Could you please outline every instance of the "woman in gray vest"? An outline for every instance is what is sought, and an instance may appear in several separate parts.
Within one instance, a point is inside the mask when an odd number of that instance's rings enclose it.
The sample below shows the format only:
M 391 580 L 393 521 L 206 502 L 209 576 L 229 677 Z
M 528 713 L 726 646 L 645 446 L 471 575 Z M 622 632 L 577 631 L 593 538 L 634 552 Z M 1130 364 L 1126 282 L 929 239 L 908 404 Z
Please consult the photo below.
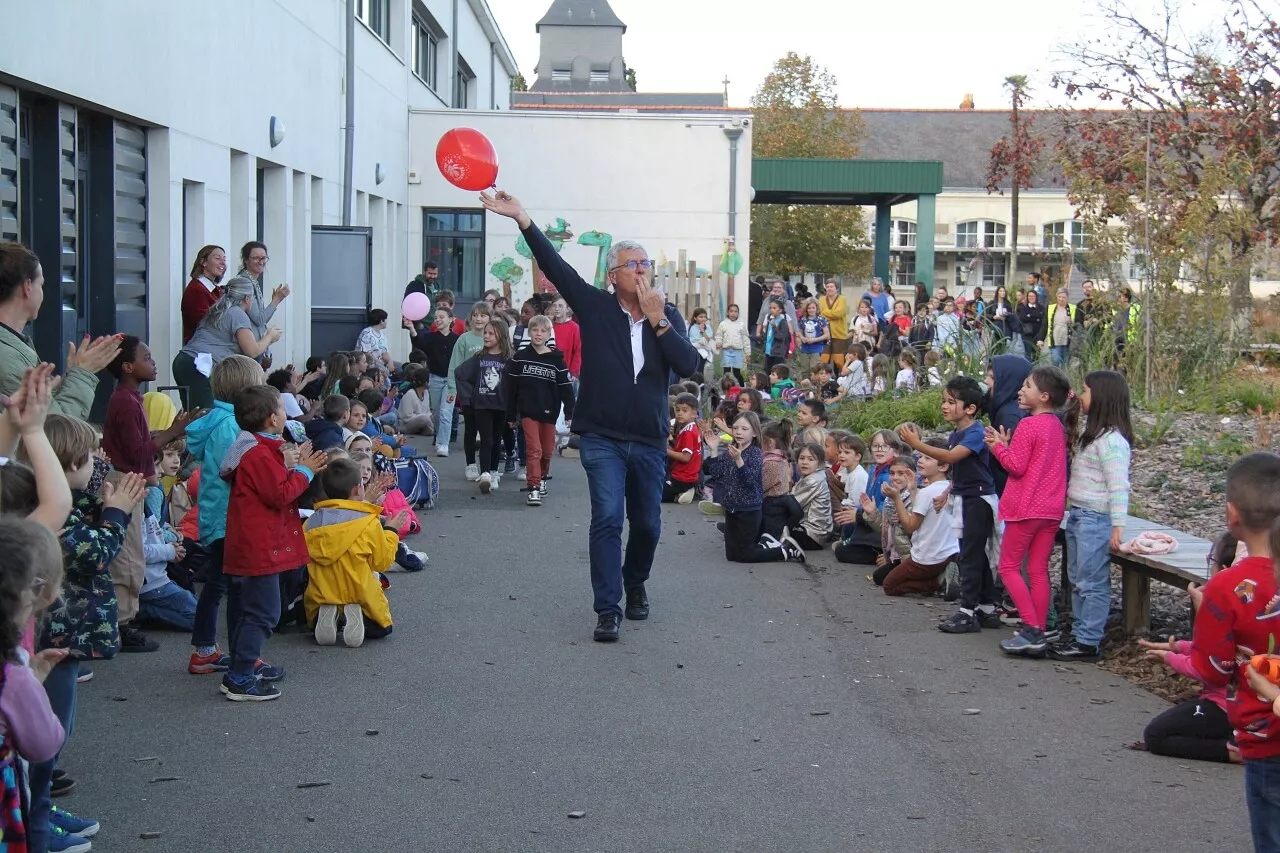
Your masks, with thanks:
M 184 406 L 187 410 L 211 408 L 214 400 L 208 378 L 214 367 L 230 355 L 244 355 L 258 360 L 283 333 L 278 327 L 269 327 L 258 333 L 253 324 L 249 312 L 253 302 L 254 284 L 249 278 L 238 276 L 228 281 L 221 297 L 209 310 L 186 345 L 176 355 L 172 364 L 175 383 L 188 389 L 188 396 Z
M 269 256 L 265 244 L 258 241 L 250 241 L 241 246 L 241 268 L 236 275 L 248 278 L 253 283 L 253 292 L 251 304 L 247 312 L 255 336 L 260 339 L 266 334 L 268 325 L 278 306 L 291 292 L 290 288 L 286 283 L 277 285 L 269 302 L 264 301 L 264 275 Z M 265 350 L 261 355 L 256 357 L 265 369 L 269 368 L 271 363 L 271 354 Z

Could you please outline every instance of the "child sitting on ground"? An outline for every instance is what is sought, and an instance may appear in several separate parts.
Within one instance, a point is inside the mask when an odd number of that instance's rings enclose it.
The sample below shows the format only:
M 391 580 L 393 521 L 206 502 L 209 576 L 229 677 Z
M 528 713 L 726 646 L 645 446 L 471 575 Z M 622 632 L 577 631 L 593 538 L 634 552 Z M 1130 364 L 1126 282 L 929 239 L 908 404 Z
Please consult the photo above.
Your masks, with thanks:
M 389 519 L 399 516 L 403 513 L 404 521 L 395 528 L 399 541 L 394 562 L 408 572 L 423 571 L 429 558 L 425 553 L 410 549 L 402 540 L 421 532 L 420 522 L 406 497 L 397 484 L 397 473 L 395 464 L 383 454 L 359 450 L 347 456 L 361 467 L 363 484 L 368 490 L 377 478 L 383 478 L 387 484 L 381 488 L 382 498 L 378 502 L 383 508 L 383 517 Z
M 890 464 L 890 480 L 881 487 L 885 500 L 879 507 L 865 494 L 862 499 L 862 507 L 865 521 L 873 528 L 881 532 L 881 552 L 875 559 L 876 570 L 870 578 L 878 585 L 882 585 L 888 574 L 910 554 L 910 532 L 903 524 L 903 516 L 898 505 L 899 499 L 905 507 L 909 507 L 914 494 L 917 474 L 915 457 L 910 455 L 897 455 Z
M 833 528 L 831 498 L 824 461 L 823 447 L 815 443 L 808 443 L 801 446 L 796 455 L 796 465 L 800 478 L 791 489 L 791 496 L 798 504 L 802 514 L 801 522 L 789 532 L 791 537 L 804 550 L 820 550 L 829 539 Z
M 939 501 L 948 491 L 950 485 L 948 477 L 950 466 L 924 454 L 916 463 L 922 483 L 912 499 L 892 485 L 884 489 L 893 501 L 899 523 L 910 536 L 909 554 L 883 578 L 882 585 L 886 595 L 896 596 L 914 593 L 929 594 L 937 591 L 941 577 L 958 555 L 959 545 L 949 501 Z M 946 440 L 930 437 L 925 444 L 936 449 L 946 450 Z
M 322 417 L 308 421 L 305 425 L 306 436 L 315 448 L 324 451 L 343 446 L 349 433 L 346 428 L 351 412 L 351 403 L 346 397 L 336 394 L 324 397 Z
M 785 391 L 796 387 L 795 383 L 790 377 L 790 368 L 784 364 L 775 364 L 770 373 L 770 385 L 769 396 L 775 400 L 782 400 Z
M 230 669 L 222 680 L 221 691 L 232 701 L 265 701 L 279 698 L 280 692 L 273 684 L 284 677 L 284 669 L 263 662 L 260 655 L 281 614 L 279 574 L 297 569 L 309 560 L 296 503 L 316 473 L 323 471 L 328 459 L 308 442 L 299 447 L 284 444 L 280 436 L 286 421 L 278 391 L 267 384 L 244 389 L 235 396 L 235 419 L 242 432 L 229 449 L 219 468 L 219 476 L 232 485 L 228 504 L 223 572 L 236 580 L 230 589 L 237 600 L 238 624 L 231 625 Z
M 896 376 L 894 385 L 895 390 L 916 391 L 919 385 L 916 368 L 918 364 L 918 358 L 915 351 L 909 348 L 903 350 L 898 357 L 899 370 Z
M 429 403 L 429 386 L 431 373 L 426 367 L 410 366 L 405 373 L 409 387 L 401 394 L 399 408 L 398 424 L 401 432 L 407 435 L 434 435 L 434 422 Z
M 308 621 L 312 624 L 318 645 L 335 645 L 341 607 L 344 645 L 358 648 L 365 639 L 385 638 L 393 630 L 389 604 L 377 575 L 392 564 L 400 540 L 394 529 L 407 521 L 407 512 L 402 510 L 383 524 L 379 502 L 390 480 L 376 476 L 367 491 L 360 465 L 353 459 L 335 459 L 320 476 L 327 499 L 315 503 L 315 510 L 304 526 L 308 555 L 308 582 L 304 602 Z
M 168 565 L 181 562 L 186 557 L 186 550 L 178 535 L 170 530 L 149 504 L 144 507 L 143 548 L 146 571 L 139 598 L 138 620 L 145 623 L 190 632 L 193 628 L 197 600 L 192 592 L 171 581 Z
M 784 419 L 764 426 L 762 430 L 761 443 L 763 454 L 762 483 L 763 491 L 762 514 L 762 531 L 776 539 L 781 539 L 785 530 L 798 528 L 803 514 L 800 505 L 791 494 L 793 474 L 790 456 L 792 441 L 790 420 Z
M 698 398 L 686 392 L 676 396 L 674 406 L 674 423 L 672 429 L 671 443 L 666 453 L 668 461 L 668 476 L 664 485 L 662 502 L 669 503 L 691 504 L 695 496 L 702 464 L 702 441 L 697 422 Z

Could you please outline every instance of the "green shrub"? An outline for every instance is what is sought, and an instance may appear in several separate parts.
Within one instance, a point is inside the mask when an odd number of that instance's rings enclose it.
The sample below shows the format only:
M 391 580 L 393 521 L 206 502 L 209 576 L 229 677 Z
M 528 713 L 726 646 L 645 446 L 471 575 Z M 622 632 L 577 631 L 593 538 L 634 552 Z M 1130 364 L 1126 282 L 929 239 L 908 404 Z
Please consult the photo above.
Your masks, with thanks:
M 889 395 L 866 401 L 845 401 L 833 412 L 829 411 L 829 421 L 832 427 L 848 430 L 868 439 L 873 432 L 880 429 L 892 429 L 905 422 L 914 422 L 924 431 L 936 431 L 948 428 L 941 414 L 942 389 L 934 388 L 896 397 Z

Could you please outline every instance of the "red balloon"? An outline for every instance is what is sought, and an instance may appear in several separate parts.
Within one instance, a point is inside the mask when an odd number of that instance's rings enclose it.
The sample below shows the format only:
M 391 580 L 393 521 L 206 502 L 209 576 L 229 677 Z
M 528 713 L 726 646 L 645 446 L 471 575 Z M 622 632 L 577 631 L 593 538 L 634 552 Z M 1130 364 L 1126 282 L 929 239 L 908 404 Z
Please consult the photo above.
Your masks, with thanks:
M 436 162 L 443 177 L 455 186 L 468 191 L 480 191 L 495 186 L 498 173 L 498 159 L 494 147 L 484 134 L 475 129 L 463 127 L 447 131 L 441 138 L 436 149 Z

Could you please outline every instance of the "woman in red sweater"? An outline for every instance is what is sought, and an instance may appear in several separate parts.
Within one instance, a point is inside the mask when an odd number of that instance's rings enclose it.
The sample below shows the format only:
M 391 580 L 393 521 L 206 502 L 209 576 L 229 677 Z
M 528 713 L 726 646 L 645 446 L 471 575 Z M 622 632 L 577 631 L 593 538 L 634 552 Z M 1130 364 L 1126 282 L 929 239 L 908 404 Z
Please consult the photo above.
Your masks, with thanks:
M 220 284 L 227 269 L 227 261 L 225 251 L 222 247 L 214 245 L 205 245 L 198 252 L 190 274 L 191 280 L 185 288 L 181 301 L 181 311 L 183 326 L 182 340 L 184 345 L 189 341 L 200 322 L 221 294 Z

